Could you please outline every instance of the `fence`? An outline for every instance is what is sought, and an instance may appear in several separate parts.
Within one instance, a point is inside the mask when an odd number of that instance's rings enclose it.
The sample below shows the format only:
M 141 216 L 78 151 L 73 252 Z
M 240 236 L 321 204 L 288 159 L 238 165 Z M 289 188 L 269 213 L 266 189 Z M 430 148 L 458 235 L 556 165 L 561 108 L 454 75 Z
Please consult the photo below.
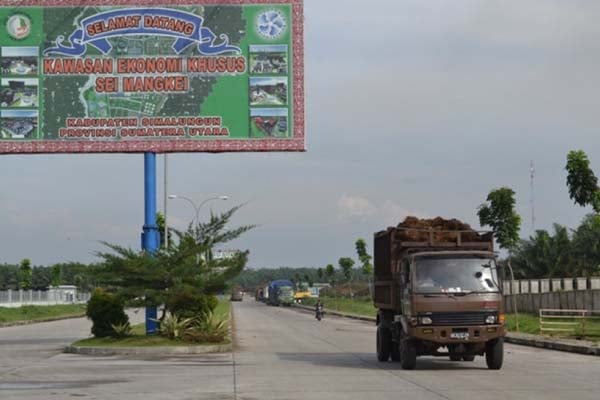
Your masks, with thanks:
M 586 290 L 578 290 L 542 293 L 527 293 L 512 295 L 505 295 L 505 309 L 509 312 L 513 313 L 513 297 L 516 301 L 518 311 L 527 313 L 538 314 L 541 309 L 568 310 L 600 310 L 600 289 L 590 289 Z
M 600 277 L 593 277 L 589 278 L 583 277 L 578 277 L 576 278 L 544 279 L 516 280 L 514 281 L 504 280 L 504 294 L 530 294 L 556 292 L 565 291 L 600 290 Z
M 85 292 L 79 292 L 76 290 L 71 290 L 51 289 L 43 291 L 25 290 L 14 290 L 0 291 L 0 307 L 19 307 L 25 305 L 46 305 L 65 304 L 84 303 L 88 301 L 91 295 Z
M 582 310 L 569 310 L 547 309 L 540 309 L 539 314 L 539 325 L 541 334 L 545 334 L 566 336 L 566 335 L 584 338 L 588 336 L 598 336 L 599 333 L 600 311 Z

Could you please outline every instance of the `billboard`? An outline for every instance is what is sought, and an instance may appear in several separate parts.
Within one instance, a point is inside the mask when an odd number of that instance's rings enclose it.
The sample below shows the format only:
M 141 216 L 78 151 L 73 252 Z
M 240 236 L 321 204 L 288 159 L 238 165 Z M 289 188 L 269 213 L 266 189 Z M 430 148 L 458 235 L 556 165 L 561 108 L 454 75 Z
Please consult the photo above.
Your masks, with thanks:
M 0 154 L 49 153 L 305 151 L 304 122 L 303 0 L 91 0 L 14 0 L 0 4 Z

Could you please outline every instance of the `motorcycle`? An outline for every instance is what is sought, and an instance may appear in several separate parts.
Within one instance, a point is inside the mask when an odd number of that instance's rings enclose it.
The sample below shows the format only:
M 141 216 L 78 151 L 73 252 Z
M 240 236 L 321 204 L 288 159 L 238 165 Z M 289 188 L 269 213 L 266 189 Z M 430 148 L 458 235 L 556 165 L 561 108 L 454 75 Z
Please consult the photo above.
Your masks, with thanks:
M 321 321 L 324 315 L 323 306 L 324 305 L 318 305 L 316 309 L 316 316 L 315 316 L 318 321 Z

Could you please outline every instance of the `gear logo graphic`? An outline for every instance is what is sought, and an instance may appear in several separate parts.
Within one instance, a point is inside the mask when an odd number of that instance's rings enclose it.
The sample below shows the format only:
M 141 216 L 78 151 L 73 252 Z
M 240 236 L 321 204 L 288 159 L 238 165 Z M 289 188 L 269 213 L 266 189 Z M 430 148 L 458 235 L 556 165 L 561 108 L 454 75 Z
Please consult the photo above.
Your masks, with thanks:
M 271 10 L 260 13 L 257 18 L 257 30 L 260 35 L 268 39 L 274 39 L 279 37 L 284 34 L 286 30 L 287 24 L 285 17 L 280 11 L 276 10 Z
M 8 20 L 6 26 L 7 33 L 13 38 L 18 40 L 25 39 L 30 34 L 31 28 L 31 23 L 30 19 L 26 16 L 21 14 L 13 14 Z

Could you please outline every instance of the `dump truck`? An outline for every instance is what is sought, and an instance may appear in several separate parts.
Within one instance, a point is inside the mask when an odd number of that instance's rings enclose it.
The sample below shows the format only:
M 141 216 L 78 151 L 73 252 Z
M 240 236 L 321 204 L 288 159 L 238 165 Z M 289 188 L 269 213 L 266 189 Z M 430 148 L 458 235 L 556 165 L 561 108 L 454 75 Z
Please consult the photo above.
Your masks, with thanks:
M 380 362 L 399 361 L 403 369 L 415 369 L 418 355 L 448 357 L 453 361 L 473 361 L 476 355 L 484 355 L 489 369 L 501 369 L 503 361 L 503 338 L 505 334 L 505 316 L 499 272 L 493 247 L 493 234 L 489 232 L 476 232 L 468 225 L 456 220 L 447 220 L 440 218 L 425 220 L 409 217 L 403 223 L 374 234 L 374 305 L 378 309 L 376 321 L 377 325 L 376 341 L 377 357 Z

